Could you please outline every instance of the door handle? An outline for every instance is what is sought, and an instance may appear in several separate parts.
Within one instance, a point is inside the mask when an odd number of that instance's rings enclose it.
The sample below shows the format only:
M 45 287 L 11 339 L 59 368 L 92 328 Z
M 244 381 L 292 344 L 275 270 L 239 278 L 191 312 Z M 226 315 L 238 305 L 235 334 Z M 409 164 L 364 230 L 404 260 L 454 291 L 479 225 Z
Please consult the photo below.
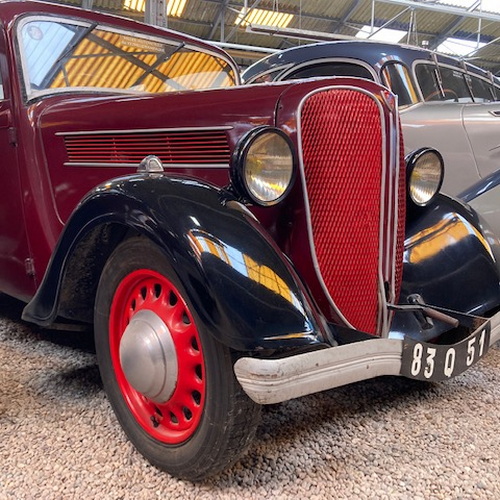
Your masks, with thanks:
M 496 117 L 500 117 L 500 110 L 491 110 L 488 112 L 492 115 Z

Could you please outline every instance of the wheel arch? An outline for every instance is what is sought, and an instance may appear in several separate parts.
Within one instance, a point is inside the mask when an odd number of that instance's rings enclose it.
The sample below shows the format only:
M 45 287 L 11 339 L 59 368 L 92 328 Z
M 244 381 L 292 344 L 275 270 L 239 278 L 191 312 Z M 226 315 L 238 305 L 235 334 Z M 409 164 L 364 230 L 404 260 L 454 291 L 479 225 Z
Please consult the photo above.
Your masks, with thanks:
M 219 189 L 196 181 L 170 178 L 162 175 L 138 175 L 117 179 L 97 188 L 84 199 L 73 213 L 60 238 L 38 291 L 23 311 L 23 319 L 47 327 L 59 317 L 86 322 L 92 321 L 95 296 L 101 272 L 108 258 L 121 241 L 128 237 L 141 235 L 150 239 L 159 246 L 174 266 L 177 274 L 205 327 L 223 343 L 234 349 L 241 350 L 292 348 L 326 343 L 326 334 L 307 292 L 288 261 L 257 222 L 243 211 L 228 207 Z M 223 249 L 224 257 L 200 247 L 206 244 Z

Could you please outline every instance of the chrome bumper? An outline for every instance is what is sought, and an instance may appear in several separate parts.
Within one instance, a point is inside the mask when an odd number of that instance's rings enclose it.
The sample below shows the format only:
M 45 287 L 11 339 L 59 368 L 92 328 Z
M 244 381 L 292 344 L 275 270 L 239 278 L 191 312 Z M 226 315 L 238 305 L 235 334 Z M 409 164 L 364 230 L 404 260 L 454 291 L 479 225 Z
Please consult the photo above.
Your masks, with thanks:
M 260 404 L 273 404 L 352 383 L 384 375 L 400 375 L 402 363 L 403 341 L 394 339 L 382 339 L 375 339 L 311 352 L 274 360 L 269 359 L 241 358 L 235 363 L 234 369 L 236 377 L 244 390 L 251 399 Z M 500 312 L 490 319 L 491 329 L 490 346 L 500 340 Z

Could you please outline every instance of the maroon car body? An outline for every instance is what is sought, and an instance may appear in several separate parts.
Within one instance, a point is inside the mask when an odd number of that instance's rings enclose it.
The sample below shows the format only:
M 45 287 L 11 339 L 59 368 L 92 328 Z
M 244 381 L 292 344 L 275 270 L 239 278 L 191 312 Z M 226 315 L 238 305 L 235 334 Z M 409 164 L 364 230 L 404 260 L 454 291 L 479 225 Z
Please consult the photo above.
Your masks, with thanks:
M 0 188 L 0 290 L 26 302 L 23 318 L 47 327 L 59 321 L 92 325 L 104 387 L 120 423 L 133 443 L 151 462 L 177 476 L 198 480 L 231 464 L 248 444 L 258 422 L 259 403 L 272 403 L 379 375 L 392 374 L 428 380 L 444 380 L 465 370 L 485 355 L 489 346 L 500 337 L 499 243 L 479 217 L 464 204 L 435 192 L 422 204 L 408 199 L 407 176 L 427 151 L 420 152 L 404 163 L 395 97 L 376 83 L 352 78 L 319 80 L 240 87 L 235 64 L 224 52 L 194 39 L 132 21 L 61 6 L 30 2 L 1 2 L 0 68 L 3 90 L 0 106 L 0 140 L 3 173 Z

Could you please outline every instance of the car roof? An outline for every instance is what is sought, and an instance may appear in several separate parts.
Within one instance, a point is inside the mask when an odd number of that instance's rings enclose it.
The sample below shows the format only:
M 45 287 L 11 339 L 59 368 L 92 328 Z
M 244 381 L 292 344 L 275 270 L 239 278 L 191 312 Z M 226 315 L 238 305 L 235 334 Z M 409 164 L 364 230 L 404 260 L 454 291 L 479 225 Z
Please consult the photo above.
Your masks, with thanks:
M 436 58 L 438 62 L 463 69 L 466 67 L 468 72 L 474 73 L 486 78 L 490 76 L 488 72 L 461 60 L 421 48 L 411 46 L 363 40 L 350 40 L 348 41 L 338 41 L 315 43 L 287 49 L 268 56 L 249 67 L 243 74 L 244 81 L 250 80 L 262 73 L 267 73 L 279 68 L 297 65 L 316 59 L 338 58 L 347 59 L 357 59 L 378 70 L 386 61 L 401 61 L 411 67 L 416 60 L 433 62 Z

